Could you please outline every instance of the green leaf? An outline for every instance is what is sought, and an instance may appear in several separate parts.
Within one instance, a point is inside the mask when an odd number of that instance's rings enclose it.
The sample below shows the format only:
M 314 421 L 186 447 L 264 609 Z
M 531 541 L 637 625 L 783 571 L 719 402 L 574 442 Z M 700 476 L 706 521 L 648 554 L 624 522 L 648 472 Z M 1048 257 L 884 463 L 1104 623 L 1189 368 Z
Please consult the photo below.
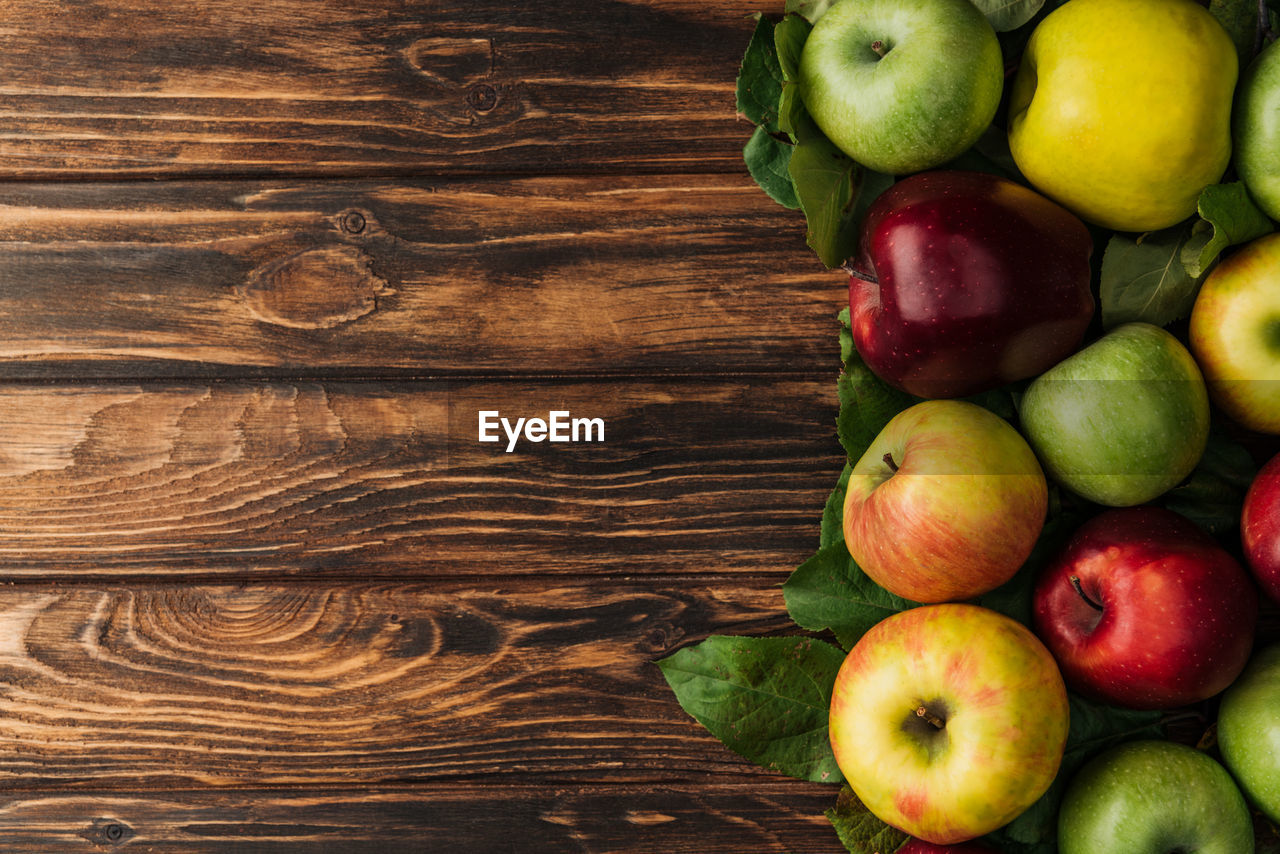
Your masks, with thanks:
M 1258 8 L 1256 0 L 1210 0 L 1208 7 L 1210 12 L 1219 22 L 1229 35 L 1236 49 L 1239 65 L 1242 70 L 1252 59 L 1257 26 Z
M 786 0 L 785 7 L 785 13 L 795 13 L 801 15 L 811 24 L 816 24 L 820 17 L 834 4 L 835 0 Z
M 784 602 L 792 619 L 800 627 L 814 631 L 831 630 L 841 645 L 847 649 L 851 648 L 866 631 L 888 616 L 919 604 L 890 593 L 871 580 L 852 559 L 842 538 L 824 546 L 813 556 L 798 567 L 783 585 Z
M 1123 710 L 1069 694 L 1070 725 L 1062 762 L 1057 777 L 1043 796 L 1018 818 L 986 839 L 1007 851 L 1039 850 L 1039 846 L 1054 846 L 1056 841 L 1056 817 L 1062 797 L 1071 778 L 1088 760 L 1102 751 L 1121 742 L 1141 738 L 1163 738 L 1164 734 L 1160 724 L 1162 714 L 1158 712 Z
M 986 17 L 988 21 L 996 32 L 1003 32 L 1015 30 L 1030 21 L 1043 7 L 1045 0 L 974 0 L 974 4 Z
M 789 14 L 775 27 L 774 34 L 775 49 L 784 81 L 793 82 L 799 80 L 799 68 L 803 47 L 812 29 L 812 24 L 799 14 Z
M 744 55 L 737 80 L 736 95 L 737 111 L 756 125 L 764 126 L 769 133 L 778 132 L 777 113 L 782 90 L 783 78 L 774 43 L 774 23 L 757 13 L 757 24 Z
M 893 416 L 920 401 L 916 397 L 890 386 L 874 374 L 852 348 L 837 383 L 837 388 L 840 407 L 837 419 L 837 434 L 849 460 L 856 463 L 871 443 Z
M 820 547 L 825 547 L 834 543 L 843 543 L 843 530 L 842 526 L 843 508 L 849 478 L 853 467 L 847 461 L 835 487 L 829 496 L 824 507 L 820 533 Z
M 806 241 L 830 270 L 841 266 L 857 247 L 859 222 L 855 215 L 855 205 L 862 187 L 863 169 L 823 136 L 808 134 L 795 127 L 799 137 L 789 167 L 797 198 L 807 220 Z
M 793 146 L 780 141 L 766 131 L 765 127 L 759 125 L 744 148 L 743 155 L 750 173 L 760 187 L 775 201 L 787 208 L 794 210 L 799 208 L 788 167 L 792 154 Z
M 1211 185 L 1200 193 L 1197 209 L 1201 219 L 1195 225 L 1190 238 L 1182 248 L 1181 259 L 1189 274 L 1194 277 L 1201 277 L 1217 257 L 1228 246 L 1246 242 L 1269 233 L 1273 230 L 1273 223 L 1252 201 L 1243 183 Z
M 1107 244 L 1102 263 L 1100 292 L 1102 325 L 1107 329 L 1132 321 L 1142 321 L 1162 326 L 1189 316 L 1196 295 L 1197 281 L 1188 272 L 1181 259 L 1181 251 L 1191 232 L 1188 224 L 1183 224 L 1165 230 L 1146 234 L 1136 239 L 1116 233 Z
M 900 849 L 911 837 L 883 822 L 866 808 L 849 786 L 845 785 L 838 796 L 835 806 L 825 812 L 840 840 L 850 854 L 892 854 Z
M 1216 426 L 1211 432 L 1203 456 L 1187 480 L 1167 493 L 1162 500 L 1163 505 L 1195 522 L 1214 535 L 1234 537 L 1238 530 L 1244 498 L 1257 472 L 1257 467 L 1251 454 L 1246 448 L 1228 437 Z
M 696 645 L 681 650 L 657 663 L 683 709 L 731 749 L 763 767 L 811 782 L 839 783 L 843 779 L 829 746 L 827 725 L 832 686 L 845 654 L 838 648 L 813 638 L 789 637 L 758 638 L 714 636 Z
M 838 312 L 838 321 L 840 325 L 839 341 L 840 347 L 840 354 L 842 369 L 846 369 L 854 353 L 851 329 L 851 310 L 847 304 Z

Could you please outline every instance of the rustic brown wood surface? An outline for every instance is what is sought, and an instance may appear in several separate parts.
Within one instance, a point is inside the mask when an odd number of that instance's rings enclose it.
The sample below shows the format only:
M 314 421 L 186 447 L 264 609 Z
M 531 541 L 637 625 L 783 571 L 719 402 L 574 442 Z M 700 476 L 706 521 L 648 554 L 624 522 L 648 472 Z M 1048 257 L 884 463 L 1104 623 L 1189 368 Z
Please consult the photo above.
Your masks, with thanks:
M 0 199 L 0 377 L 285 376 L 579 373 L 605 374 L 791 371 L 813 375 L 839 368 L 831 344 L 843 286 L 840 277 L 824 270 L 804 244 L 804 219 L 772 202 L 742 175 L 546 177 L 380 183 L 333 181 L 274 183 L 220 182 L 9 185 Z
M 734 114 L 734 77 L 761 5 L 720 0 L 271 0 L 257 4 L 219 0 L 0 0 L 0 763 L 0 852 L 349 852 L 804 854 L 842 850 L 823 814 L 836 791 L 770 774 L 727 750 L 679 708 L 654 661 L 708 635 L 793 633 L 777 585 L 816 548 L 821 508 L 843 462 L 835 436 L 836 319 L 845 287 L 805 246 L 803 218 L 770 202 L 745 173 L 740 154 L 751 127 Z M 478 412 L 530 417 L 560 410 L 604 422 L 603 443 L 479 443 Z
M 789 632 L 778 583 L 816 547 L 820 509 L 842 463 L 834 435 L 835 324 L 844 286 L 804 247 L 803 220 L 766 200 L 740 165 L 748 126 L 734 115 L 733 81 L 757 8 L 739 3 L 642 0 L 597 3 L 284 0 L 280 3 L 0 0 L 0 573 L 0 852 L 104 851 L 824 852 L 840 848 L 823 813 L 834 791 L 769 774 L 725 749 L 679 708 L 654 661 L 708 635 Z M 560 409 L 604 422 L 605 441 L 579 444 L 478 442 L 478 411 L 529 417 Z

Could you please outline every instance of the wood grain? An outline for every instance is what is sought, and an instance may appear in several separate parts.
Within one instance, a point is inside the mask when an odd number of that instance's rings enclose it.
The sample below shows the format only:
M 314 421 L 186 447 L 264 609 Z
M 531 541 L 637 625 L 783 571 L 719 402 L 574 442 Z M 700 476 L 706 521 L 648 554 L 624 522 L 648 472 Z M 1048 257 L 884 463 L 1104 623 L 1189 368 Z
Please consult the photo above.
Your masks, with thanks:
M 0 808 L 0 836 L 9 850 L 29 853 L 126 850 L 153 852 L 209 851 L 242 854 L 292 854 L 296 852 L 337 852 L 363 854 L 456 849 L 477 854 L 518 851 L 522 854 L 606 854 L 613 851 L 634 854 L 783 854 L 839 850 L 839 844 L 823 813 L 835 801 L 831 787 L 796 782 L 726 780 L 695 786 L 666 783 L 651 785 L 572 786 L 505 783 L 342 790 L 327 789 L 66 793 L 54 790 L 11 794 Z
M 738 171 L 749 127 L 735 119 L 734 81 L 757 7 L 726 2 L 592 0 L 507 2 L 492 0 L 281 0 L 249 4 L 224 0 L 194 0 L 176 7 L 144 0 L 60 2 L 56 0 L 6 0 L 0 3 L 5 49 L 0 58 L 0 177 L 87 178 L 189 175 L 303 175 L 603 171 Z
M 356 784 L 505 780 L 540 783 L 684 781 L 714 786 L 717 779 L 779 779 L 726 750 L 678 707 L 654 661 L 684 644 L 713 633 L 758 634 L 788 629 L 776 576 L 663 583 L 614 582 L 513 582 L 497 572 L 485 583 L 290 585 L 134 585 L 127 587 L 24 587 L 0 592 L 0 787 L 37 788 Z
M 339 182 L 284 184 L 231 182 L 89 185 L 11 185 L 0 204 L 0 376 L 11 378 L 259 376 L 351 376 L 564 373 L 628 375 L 823 371 L 835 363 L 835 315 L 847 303 L 845 275 L 827 271 L 804 244 L 804 219 L 773 204 L 745 175 L 508 179 L 471 182 Z
M 843 462 L 834 434 L 834 382 L 738 378 L 679 383 L 595 381 L 534 382 L 510 380 L 439 383 L 250 383 L 44 386 L 0 385 L 0 572 L 10 579 L 183 576 L 292 577 L 342 576 L 487 577 L 562 573 L 604 578 L 625 575 L 786 572 L 815 550 L 821 509 Z M 560 410 L 603 421 L 603 442 L 522 444 L 508 454 L 505 441 L 480 444 L 478 412 L 498 411 L 513 420 Z

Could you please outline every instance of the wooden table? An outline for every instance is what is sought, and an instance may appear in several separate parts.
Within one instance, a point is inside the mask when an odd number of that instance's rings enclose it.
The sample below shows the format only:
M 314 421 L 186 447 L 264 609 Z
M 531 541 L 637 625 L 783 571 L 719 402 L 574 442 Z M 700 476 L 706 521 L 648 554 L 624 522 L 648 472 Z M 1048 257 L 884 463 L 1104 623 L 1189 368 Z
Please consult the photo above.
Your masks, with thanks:
M 834 427 L 841 277 L 826 272 L 804 244 L 803 219 L 772 204 L 746 175 L 740 153 L 750 127 L 735 117 L 733 83 L 758 5 L 696 0 L 188 0 L 0 0 L 0 572 L 0 850 L 211 852 L 837 852 L 840 847 L 822 814 L 835 790 L 771 775 L 728 752 L 680 709 L 653 661 L 708 634 L 787 631 L 779 583 L 816 548 L 821 505 L 842 464 Z M 526 418 L 561 410 L 604 421 L 604 442 L 479 443 L 479 412 Z

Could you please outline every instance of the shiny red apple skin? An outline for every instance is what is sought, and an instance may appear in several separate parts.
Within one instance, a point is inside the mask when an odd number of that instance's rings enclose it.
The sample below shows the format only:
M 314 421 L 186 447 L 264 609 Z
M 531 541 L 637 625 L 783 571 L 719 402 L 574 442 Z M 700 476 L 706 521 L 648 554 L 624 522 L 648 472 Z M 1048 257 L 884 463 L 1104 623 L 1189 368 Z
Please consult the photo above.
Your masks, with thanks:
M 913 838 L 896 850 L 895 854 L 999 854 L 996 850 L 984 844 L 977 842 L 969 842 L 947 845 L 941 845 Z
M 1225 690 L 1244 668 L 1251 650 L 1258 613 L 1258 593 L 1244 568 L 1206 533 L 1184 517 L 1163 508 L 1145 506 L 1105 511 L 1080 527 L 1039 578 L 1033 593 L 1034 628 L 1058 662 L 1068 685 L 1080 693 L 1119 706 L 1138 709 L 1164 709 L 1196 703 Z M 1079 579 L 1080 591 L 1076 590 L 1071 578 Z
M 1065 208 L 1027 188 L 997 176 L 971 172 L 939 171 L 920 173 L 894 184 L 874 202 L 863 221 L 859 253 L 849 263 L 852 335 L 859 354 L 874 373 L 892 385 L 924 398 L 946 398 L 970 395 L 1044 372 L 1077 349 L 1093 315 L 1095 304 L 1090 290 L 1092 239 L 1085 225 Z
M 1242 543 L 1246 560 L 1263 592 L 1274 601 L 1280 602 L 1280 453 L 1262 467 L 1251 484 L 1244 501 L 1241 522 Z

